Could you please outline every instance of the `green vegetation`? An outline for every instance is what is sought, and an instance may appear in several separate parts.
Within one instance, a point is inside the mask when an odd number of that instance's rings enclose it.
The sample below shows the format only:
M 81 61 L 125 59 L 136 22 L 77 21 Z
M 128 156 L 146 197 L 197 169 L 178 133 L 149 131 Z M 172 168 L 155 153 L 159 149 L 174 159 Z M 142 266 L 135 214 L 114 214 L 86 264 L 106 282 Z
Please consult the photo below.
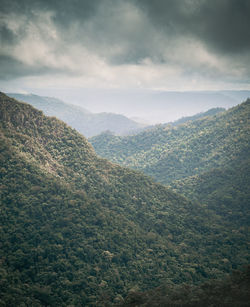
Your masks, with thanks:
M 241 161 L 237 159 L 234 163 L 230 163 L 225 167 L 217 168 L 199 175 L 189 177 L 172 183 L 171 186 L 177 191 L 185 195 L 191 199 L 207 204 L 209 208 L 213 210 L 218 214 L 231 223 L 233 223 L 239 227 L 249 226 L 250 214 L 249 205 L 250 195 L 249 184 L 250 164 L 250 160 L 248 159 Z
M 212 108 L 205 112 L 203 112 L 193 115 L 194 116 L 183 117 L 177 120 L 170 124 L 174 125 L 172 126 L 177 126 L 188 122 L 204 118 L 204 117 L 211 116 L 221 113 L 221 112 L 225 111 L 225 108 Z
M 134 291 L 129 294 L 124 303 L 119 306 L 124 307 L 141 306 L 148 307 L 160 307 L 158 306 L 166 307 L 170 306 L 195 307 L 203 306 L 204 307 L 214 306 L 227 307 L 245 307 L 249 306 L 250 296 L 250 267 L 248 266 L 245 271 L 234 271 L 232 275 L 222 280 L 213 280 L 202 284 L 198 286 L 187 284 L 183 284 L 179 286 L 169 284 L 147 292 L 142 293 Z
M 154 177 L 157 181 L 168 184 L 175 180 L 185 178 L 189 176 L 196 175 L 220 166 L 225 165 L 232 160 L 239 158 L 246 158 L 249 148 L 249 137 L 250 99 L 248 101 L 228 111 L 212 117 L 208 117 L 182 125 L 176 127 L 160 125 L 133 136 L 121 137 L 117 137 L 104 133 L 99 136 L 94 137 L 90 140 L 96 151 L 100 155 L 114 162 L 137 169 L 143 170 L 147 174 Z
M 109 130 L 118 135 L 124 135 L 140 129 L 144 126 L 124 116 L 119 114 L 109 113 L 92 113 L 85 109 L 81 107 L 66 103 L 58 99 L 50 97 L 44 97 L 32 94 L 27 95 L 23 94 L 17 94 L 13 93 L 8 96 L 26 102 L 30 104 L 36 108 L 44 112 L 45 115 L 50 116 L 55 116 L 69 125 L 85 136 L 90 137 L 99 134 L 104 131 Z
M 197 202 L 192 202 L 138 172 L 118 166 L 96 156 L 92 147 L 82 135 L 55 118 L 45 117 L 42 112 L 0 93 L 0 135 L 1 139 L 0 158 L 0 220 L 0 306 L 102 306 L 121 301 L 128 292 L 136 290 L 144 291 L 165 283 L 196 283 L 213 278 L 219 278 L 249 262 L 249 256 L 247 242 L 248 234 L 244 225 L 239 228 L 225 220 L 218 214 Z
M 167 126 L 157 126 L 134 136 L 122 137 L 116 137 L 106 133 L 96 137 L 90 140 L 98 154 L 122 165 L 141 170 L 153 177 L 158 181 L 170 186 L 190 199 L 196 200 L 207 205 L 217 213 L 239 225 L 249 223 L 249 186 L 250 182 L 249 175 L 249 156 L 250 148 L 249 144 L 250 126 L 250 99 L 240 105 L 227 111 L 214 116 L 210 116 L 175 127 Z

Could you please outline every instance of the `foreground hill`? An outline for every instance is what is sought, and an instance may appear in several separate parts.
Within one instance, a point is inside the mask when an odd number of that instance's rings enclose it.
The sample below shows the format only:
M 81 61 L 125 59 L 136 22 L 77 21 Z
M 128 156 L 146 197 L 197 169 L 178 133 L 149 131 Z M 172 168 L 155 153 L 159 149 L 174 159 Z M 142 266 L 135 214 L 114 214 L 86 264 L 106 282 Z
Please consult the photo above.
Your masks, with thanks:
M 121 135 L 127 134 L 137 130 L 144 126 L 124 116 L 119 114 L 109 113 L 98 113 L 94 114 L 85 109 L 81 107 L 66 103 L 58 99 L 50 97 L 44 97 L 32 94 L 25 95 L 25 94 L 10 93 L 9 96 L 22 101 L 26 102 L 30 104 L 36 108 L 43 111 L 45 115 L 51 116 L 55 116 L 59 119 L 62 120 L 82 134 L 87 137 L 90 137 L 99 134 L 104 131 L 108 130 L 113 132 L 114 134 Z
M 97 157 L 92 147 L 83 136 L 55 118 L 44 117 L 43 113 L 26 104 L 18 102 L 1 93 L 0 98 L 0 134 L 1 140 L 0 163 L 1 173 L 0 182 L 1 228 L 0 271 L 1 277 L 0 306 L 71 306 L 101 306 L 113 300 L 118 301 L 131 289 L 145 290 L 157 286 L 166 281 L 177 283 L 185 282 L 198 282 L 205 279 L 219 277 L 248 262 L 247 237 L 244 228 L 238 229 L 224 223 L 220 217 L 198 203 L 193 203 L 137 172 L 116 165 Z

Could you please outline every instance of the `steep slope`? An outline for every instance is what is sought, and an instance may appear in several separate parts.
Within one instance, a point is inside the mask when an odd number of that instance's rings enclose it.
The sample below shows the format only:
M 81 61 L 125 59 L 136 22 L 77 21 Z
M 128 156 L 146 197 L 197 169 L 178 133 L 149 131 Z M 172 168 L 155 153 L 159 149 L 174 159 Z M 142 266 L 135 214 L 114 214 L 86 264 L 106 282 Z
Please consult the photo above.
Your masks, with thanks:
M 58 99 L 50 97 L 44 97 L 32 94 L 25 95 L 25 94 L 10 93 L 9 96 L 22 101 L 29 103 L 38 109 L 43 111 L 45 115 L 52 116 L 56 116 L 57 118 L 62 120 L 85 136 L 90 137 L 99 134 L 104 131 L 109 130 L 118 135 L 123 135 L 135 131 L 144 126 L 124 116 L 119 114 L 109 113 L 98 113 L 94 114 L 85 109 L 81 107 L 66 103 Z
M 166 279 L 176 283 L 187 281 L 197 282 L 207 278 L 219 277 L 248 261 L 247 236 L 244 228 L 233 232 L 234 228 L 225 226 L 221 218 L 197 203 L 193 203 L 137 172 L 116 166 L 105 160 L 98 158 L 86 139 L 68 126 L 54 118 L 45 117 L 41 112 L 26 104 L 18 102 L 0 93 L 0 125 L 1 129 L 0 174 L 1 233 L 0 266 L 1 281 L 0 302 L 3 306 L 33 305 L 40 306 L 100 306 L 104 305 L 105 301 L 119 300 L 119 295 L 123 295 L 133 288 L 146 289 L 157 286 Z
M 189 198 L 206 204 L 215 212 L 232 223 L 248 225 L 250 221 L 249 203 L 250 199 L 249 185 L 250 181 L 249 171 L 250 133 L 250 99 L 246 102 L 223 113 L 184 124 L 177 127 L 165 126 L 159 126 L 134 136 L 124 137 L 116 137 L 106 133 L 91 139 L 94 148 L 101 156 L 106 157 L 113 161 L 133 168 L 142 170 L 147 174 L 152 176 L 158 181 L 169 185 L 177 191 Z
M 222 280 L 212 280 L 198 286 L 187 284 L 181 285 L 179 286 L 167 284 L 145 293 L 136 292 L 132 292 L 120 306 L 125 307 L 139 306 L 150 307 L 166 306 L 197 307 L 203 306 L 204 307 L 214 306 L 227 307 L 245 307 L 249 306 L 250 296 L 250 268 L 249 266 L 243 271 L 234 271 L 232 275 Z
M 244 224 L 249 226 L 250 220 L 250 210 L 249 206 L 250 196 L 250 192 L 249 188 L 250 180 L 249 176 L 250 172 L 250 159 L 246 158 L 242 160 L 236 158 L 236 160 L 228 163 L 228 164 L 211 170 L 198 175 L 191 176 L 171 183 L 171 187 L 189 198 L 206 204 L 218 214 L 235 224 L 238 224 L 241 228 Z

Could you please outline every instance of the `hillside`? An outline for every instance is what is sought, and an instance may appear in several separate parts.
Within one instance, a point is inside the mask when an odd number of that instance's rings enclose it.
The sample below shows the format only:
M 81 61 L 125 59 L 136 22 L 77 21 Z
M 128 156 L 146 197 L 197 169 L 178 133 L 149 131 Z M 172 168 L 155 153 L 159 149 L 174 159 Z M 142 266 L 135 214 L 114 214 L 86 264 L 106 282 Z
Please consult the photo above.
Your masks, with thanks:
M 176 283 L 187 282 L 198 282 L 205 279 L 222 277 L 228 272 L 248 262 L 247 235 L 244 228 L 236 229 L 204 206 L 189 201 L 140 173 L 116 165 L 97 157 L 92 147 L 83 136 L 55 118 L 45 117 L 43 113 L 26 104 L 18 102 L 1 93 L 0 98 L 0 124 L 1 132 L 0 173 L 1 227 L 0 272 L 1 276 L 0 305 L 5 306 L 33 305 L 38 306 L 103 306 L 105 302 L 118 301 L 131 289 L 145 290 L 158 286 L 166 280 Z
M 218 114 L 226 110 L 225 108 L 212 108 L 205 112 L 201 112 L 192 116 L 184 117 L 181 118 L 169 124 L 176 126 L 187 123 L 188 122 L 204 118 L 204 117 L 211 116 Z
M 98 154 L 122 165 L 142 170 L 160 182 L 171 186 L 189 198 L 206 204 L 217 213 L 239 223 L 249 223 L 249 202 L 250 198 L 249 189 L 250 180 L 249 175 L 250 129 L 250 99 L 245 102 L 225 112 L 181 125 L 176 127 L 160 125 L 134 136 L 124 137 L 117 137 L 107 133 L 90 139 L 93 146 Z
M 243 271 L 234 271 L 233 274 L 228 277 L 221 280 L 212 280 L 197 286 L 197 285 L 184 284 L 179 286 L 167 284 L 150 291 L 141 293 L 142 292 L 131 292 L 125 300 L 120 306 L 125 307 L 139 306 L 150 307 L 158 307 L 160 306 L 165 307 L 169 306 L 194 307 L 208 307 L 212 306 L 229 307 L 245 307 L 249 306 L 250 296 L 250 268 L 249 266 Z
M 30 104 L 36 108 L 44 112 L 45 115 L 50 116 L 55 116 L 69 125 L 85 136 L 89 137 L 100 134 L 102 132 L 108 130 L 112 132 L 117 135 L 122 135 L 130 133 L 137 130 L 144 126 L 124 116 L 119 114 L 109 113 L 101 112 L 103 113 L 92 113 L 85 109 L 81 107 L 66 103 L 58 99 L 50 97 L 44 97 L 32 94 L 27 95 L 23 94 L 10 93 L 9 96 L 22 101 L 26 102 Z
M 106 133 L 92 138 L 90 140 L 96 151 L 100 155 L 113 161 L 133 168 L 142 170 L 147 174 L 154 177 L 157 181 L 168 184 L 175 180 L 181 179 L 193 175 L 200 174 L 205 171 L 212 169 L 227 163 L 233 159 L 240 158 L 242 153 L 246 159 L 249 146 L 249 109 L 250 99 L 244 103 L 223 113 L 213 116 L 204 118 L 175 127 L 159 125 L 133 136 L 121 137 L 116 137 Z
M 143 131 L 148 131 L 157 127 L 157 126 L 161 126 L 161 128 L 163 128 L 171 125 L 175 127 L 189 122 L 204 118 L 208 116 L 212 116 L 220 113 L 226 111 L 226 109 L 224 108 L 214 108 L 207 110 L 208 111 L 198 113 L 192 116 L 188 116 L 182 117 L 177 120 L 174 121 L 156 125 L 148 125 L 140 129 L 134 131 L 136 132 L 132 133 L 131 134 L 137 134 Z M 105 131 L 103 132 L 104 134 L 106 133 L 110 134 L 110 131 Z M 93 138 L 97 137 L 98 140 L 98 135 Z
M 250 181 L 249 177 L 250 171 L 250 158 L 246 158 L 241 161 L 237 159 L 225 166 L 218 167 L 198 175 L 191 176 L 171 183 L 171 187 L 180 193 L 194 200 L 207 204 L 209 208 L 229 221 L 242 227 L 243 226 L 249 226 L 250 220 L 250 210 L 249 206 L 250 194 L 249 185 Z

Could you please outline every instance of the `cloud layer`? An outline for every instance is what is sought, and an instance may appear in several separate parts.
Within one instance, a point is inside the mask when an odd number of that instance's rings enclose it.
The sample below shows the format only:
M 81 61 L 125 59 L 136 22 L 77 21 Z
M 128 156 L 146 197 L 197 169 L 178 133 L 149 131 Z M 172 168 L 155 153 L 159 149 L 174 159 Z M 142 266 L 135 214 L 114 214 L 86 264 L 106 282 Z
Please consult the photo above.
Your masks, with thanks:
M 186 89 L 223 87 L 250 88 L 250 1 L 246 0 L 176 0 L 84 0 L 52 0 L 22 0 L 0 0 L 1 9 L 0 16 L 0 79 L 6 83 L 18 78 L 24 83 L 32 82 L 45 87 L 53 84 L 58 87 L 71 86 L 86 87 L 137 88 Z

